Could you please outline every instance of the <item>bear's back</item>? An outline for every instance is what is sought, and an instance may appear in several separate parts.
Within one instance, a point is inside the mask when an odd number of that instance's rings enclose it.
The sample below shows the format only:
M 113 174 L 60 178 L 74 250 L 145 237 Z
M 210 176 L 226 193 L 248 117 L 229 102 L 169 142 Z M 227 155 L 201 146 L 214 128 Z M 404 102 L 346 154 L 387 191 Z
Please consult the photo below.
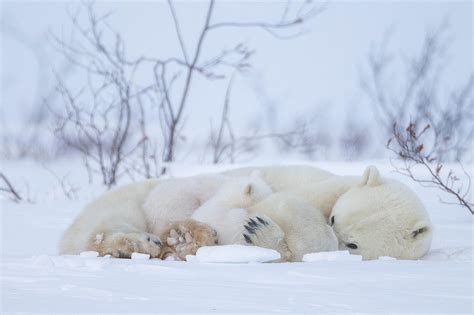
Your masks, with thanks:
M 258 176 L 260 177 L 271 186 L 272 190 L 276 192 L 281 191 L 292 191 L 294 187 L 311 187 L 314 183 L 325 180 L 336 175 L 316 167 L 301 165 L 287 165 L 285 166 L 275 166 L 251 167 L 241 168 L 225 172 L 224 175 L 235 176 Z

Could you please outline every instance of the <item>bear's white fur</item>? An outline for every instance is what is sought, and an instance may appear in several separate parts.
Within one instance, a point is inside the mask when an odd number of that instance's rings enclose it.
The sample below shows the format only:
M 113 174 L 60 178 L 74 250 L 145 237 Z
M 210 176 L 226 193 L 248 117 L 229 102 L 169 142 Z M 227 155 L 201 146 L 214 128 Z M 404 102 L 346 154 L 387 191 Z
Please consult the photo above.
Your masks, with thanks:
M 206 225 L 190 225 L 186 228 L 171 228 L 167 225 L 193 216 L 221 230 L 223 243 L 248 241 L 242 239 L 240 231 L 250 230 L 256 232 L 247 234 L 247 238 L 254 244 L 286 251 L 290 260 L 298 260 L 304 253 L 331 249 L 331 233 L 321 224 L 317 214 L 321 211 L 333 226 L 341 249 L 347 249 L 368 259 L 386 256 L 404 259 L 419 259 L 429 250 L 432 236 L 432 227 L 423 205 L 412 191 L 398 182 L 381 178 L 375 167 L 369 167 L 362 178 L 355 176 L 338 176 L 317 168 L 305 166 L 277 166 L 273 167 L 245 168 L 227 172 L 223 175 L 205 175 L 182 179 L 162 180 L 152 180 L 126 186 L 107 193 L 86 207 L 66 232 L 60 246 L 60 253 L 76 254 L 86 250 L 96 250 L 102 254 L 109 253 L 118 257 L 129 257 L 132 251 L 144 252 L 156 257 L 163 253 L 163 245 L 157 235 L 175 232 L 180 237 L 180 242 L 191 243 L 190 248 L 214 243 L 212 228 Z M 284 192 L 289 194 L 272 197 L 266 182 L 274 192 Z M 276 202 L 277 198 L 294 200 L 286 203 Z M 202 243 L 193 243 L 193 234 L 198 236 Z M 251 175 L 259 173 L 263 181 Z M 236 177 L 234 182 L 228 178 Z
M 364 259 L 375 259 L 381 256 L 389 256 L 401 259 L 418 259 L 428 252 L 431 244 L 432 234 L 432 227 L 427 213 L 418 197 L 407 187 L 399 182 L 381 178 L 377 169 L 372 166 L 368 167 L 362 177 L 352 176 L 338 176 L 317 168 L 306 166 L 274 166 L 272 167 L 244 168 L 226 172 L 225 175 L 242 176 L 257 172 L 271 187 L 274 192 L 289 192 L 310 203 L 314 208 L 322 210 L 331 225 L 334 220 L 333 228 L 339 240 L 339 249 L 348 250 L 352 253 L 362 255 Z
M 211 208 L 226 209 L 245 207 L 249 206 L 261 200 L 272 192 L 269 186 L 260 178 L 256 176 L 232 177 L 217 174 L 215 175 L 201 175 L 183 178 L 176 178 L 161 181 L 147 196 L 143 204 L 143 210 L 150 228 L 150 232 L 160 236 L 167 227 L 170 222 L 182 220 L 190 218 L 196 210 L 204 206 Z M 211 220 L 218 220 L 217 216 L 213 216 Z M 206 220 L 199 220 L 203 222 L 208 223 Z
M 332 228 L 327 224 L 324 216 L 320 210 L 290 193 L 274 193 L 258 203 L 248 208 L 249 214 L 255 218 L 264 217 L 270 218 L 270 222 L 276 223 L 283 233 L 283 240 L 288 248 L 289 254 L 286 260 L 293 261 L 301 261 L 304 254 L 316 252 L 331 251 L 337 250 L 338 241 Z M 258 234 L 260 227 L 269 229 L 269 225 L 259 224 L 255 238 L 251 233 L 246 233 L 251 239 L 253 244 L 264 247 L 268 247 L 276 249 L 280 251 L 278 247 L 269 246 L 268 238 L 270 235 Z M 264 238 L 267 242 L 263 243 Z M 276 238 L 278 244 L 278 238 Z
M 429 218 L 420 200 L 409 188 L 397 181 L 380 178 L 378 170 L 374 167 L 368 167 L 360 183 L 349 190 L 340 197 L 335 204 L 330 216 L 330 222 L 334 222 L 333 227 L 339 240 L 339 248 L 348 250 L 352 253 L 360 255 L 365 259 L 376 259 L 382 256 L 389 256 L 401 259 L 417 259 L 423 256 L 429 251 L 432 237 L 432 226 Z M 357 248 L 351 248 L 351 244 L 355 244 Z
M 163 243 L 159 236 L 170 231 L 170 224 L 183 220 L 189 219 L 192 213 L 203 204 L 210 203 L 213 207 L 227 209 L 237 207 L 246 207 L 261 200 L 272 192 L 267 184 L 257 177 L 231 177 L 220 175 L 202 175 L 180 179 L 172 179 L 159 181 L 151 180 L 125 186 L 106 193 L 90 204 L 83 210 L 64 234 L 59 247 L 59 253 L 64 254 L 77 254 L 83 251 L 95 250 L 101 255 L 110 254 L 117 257 L 129 257 L 135 251 L 149 254 L 153 257 L 159 257 L 162 252 Z M 189 234 L 198 233 L 194 239 L 201 239 L 205 241 L 205 245 L 214 245 L 213 237 L 214 231 L 207 226 L 194 224 Z M 190 230 L 187 226 L 183 230 Z M 189 249 L 197 246 L 188 246 Z
M 325 217 L 320 210 L 316 209 L 306 202 L 289 193 L 277 193 L 269 195 L 259 202 L 249 206 L 222 208 L 220 202 L 215 203 L 214 198 L 194 212 L 191 218 L 208 224 L 217 230 L 219 244 L 226 245 L 240 243 L 250 243 L 258 246 L 275 249 L 281 253 L 284 260 L 301 261 L 303 255 L 312 252 L 330 251 L 337 250 L 337 239 L 331 227 L 327 225 Z M 235 193 L 229 192 L 222 197 L 231 200 L 238 196 L 232 197 Z
M 144 243 L 140 241 L 147 236 L 148 224 L 142 211 L 142 206 L 143 202 L 149 194 L 158 183 L 158 180 L 148 180 L 140 183 L 127 185 L 105 193 L 100 197 L 86 206 L 65 232 L 59 244 L 59 254 L 78 254 L 84 251 L 94 250 L 100 252 L 103 246 L 104 253 L 111 249 L 110 255 L 121 256 L 119 252 L 111 253 L 119 242 L 118 237 L 127 243 Z M 160 247 L 152 241 L 149 249 L 153 257 L 159 255 Z

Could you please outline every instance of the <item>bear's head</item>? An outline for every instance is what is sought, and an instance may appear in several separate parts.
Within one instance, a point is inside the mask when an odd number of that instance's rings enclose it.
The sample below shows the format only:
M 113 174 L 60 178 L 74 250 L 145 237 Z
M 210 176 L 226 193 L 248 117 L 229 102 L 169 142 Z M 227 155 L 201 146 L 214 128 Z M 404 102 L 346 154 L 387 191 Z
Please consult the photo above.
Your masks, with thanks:
M 376 259 L 382 256 L 388 256 L 400 259 L 418 259 L 425 255 L 430 249 L 433 228 L 428 215 L 422 203 L 412 190 L 399 182 L 381 178 L 377 169 L 373 166 L 369 166 L 366 170 L 359 185 L 351 188 L 338 199 L 332 210 L 329 220 L 338 238 L 340 250 L 348 250 L 353 254 L 361 255 L 365 260 Z
M 235 208 L 235 207 L 244 208 L 252 205 L 262 200 L 272 193 L 270 186 L 262 179 L 258 176 L 250 175 L 252 176 L 236 177 L 229 177 L 227 181 L 218 189 L 216 193 L 208 202 L 210 204 L 218 204 L 221 206 L 226 207 L 224 206 Z

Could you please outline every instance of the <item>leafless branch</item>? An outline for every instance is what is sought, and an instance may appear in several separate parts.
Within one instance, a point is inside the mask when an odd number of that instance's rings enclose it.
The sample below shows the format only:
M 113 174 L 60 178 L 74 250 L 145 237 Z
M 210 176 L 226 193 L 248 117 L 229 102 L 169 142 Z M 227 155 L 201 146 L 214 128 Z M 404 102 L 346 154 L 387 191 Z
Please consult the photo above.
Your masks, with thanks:
M 368 58 L 369 74 L 362 82 L 362 87 L 369 98 L 375 115 L 387 132 L 391 135 L 393 123 L 404 125 L 410 122 L 418 125 L 429 124 L 433 143 L 432 147 L 439 161 L 453 161 L 463 159 L 469 152 L 471 140 L 474 134 L 474 126 L 471 122 L 474 118 L 472 93 L 474 89 L 474 74 L 470 74 L 464 85 L 448 93 L 448 99 L 441 94 L 442 72 L 445 61 L 445 55 L 450 43 L 447 35 L 448 29 L 447 23 L 442 23 L 439 27 L 426 33 L 420 52 L 405 63 L 406 72 L 401 74 L 397 70 L 396 58 L 387 53 L 388 38 L 386 38 L 379 49 L 372 51 Z M 394 88 L 401 85 L 400 89 Z
M 289 10 L 295 6 L 289 1 L 279 22 L 253 22 L 225 21 L 215 22 L 215 0 L 208 0 L 205 15 L 197 33 L 195 44 L 187 43 L 183 34 L 183 22 L 173 0 L 167 0 L 176 37 L 181 51 L 179 55 L 164 60 L 143 55 L 134 59 L 127 57 L 125 41 L 107 22 L 108 14 L 100 16 L 96 14 L 93 3 L 84 5 L 87 19 L 86 23 L 80 22 L 79 13 L 72 13 L 70 17 L 75 31 L 80 37 L 79 42 L 69 43 L 57 36 L 52 36 L 57 47 L 69 61 L 87 74 L 87 85 L 75 93 L 59 79 L 58 91 L 63 97 L 64 111 L 57 114 L 56 132 L 68 146 L 82 154 L 88 173 L 101 173 L 104 184 L 110 187 L 121 175 L 150 177 L 166 173 L 167 165 L 175 160 L 178 145 L 185 138 L 182 134 L 185 125 L 187 108 L 190 102 L 190 93 L 198 75 L 209 80 L 225 79 L 231 73 L 240 73 L 250 68 L 254 50 L 243 41 L 204 55 L 212 31 L 229 27 L 238 28 L 261 28 L 278 38 L 282 31 L 300 29 L 304 24 L 323 10 L 325 6 L 298 2 L 296 10 Z M 227 125 L 226 132 L 233 144 L 223 150 L 235 152 L 237 142 L 239 147 L 244 147 L 255 139 L 266 138 L 286 139 L 284 135 L 274 134 L 260 135 L 251 139 L 235 136 L 227 118 L 220 123 Z M 153 76 L 152 82 L 139 88 L 135 80 L 135 74 L 141 70 L 150 71 Z M 214 160 L 221 160 L 224 138 L 222 129 L 216 141 Z M 158 111 L 158 119 L 154 120 L 156 128 L 150 128 L 148 120 L 150 107 Z M 161 172 L 156 173 L 157 164 L 161 164 Z M 303 32 L 293 32 L 291 36 L 298 35 Z M 226 103 L 230 102 L 228 93 Z M 156 143 L 163 144 L 160 149 Z M 227 110 L 222 117 L 227 117 Z
M 89 173 L 100 174 L 103 184 L 110 188 L 125 174 L 130 175 L 139 168 L 145 168 L 144 176 L 151 177 L 151 171 L 148 158 L 149 140 L 143 104 L 140 97 L 148 93 L 156 93 L 156 86 L 152 85 L 142 88 L 135 85 L 134 76 L 138 67 L 150 62 L 149 58 L 143 57 L 133 60 L 127 59 L 125 45 L 121 36 L 113 31 L 105 21 L 106 16 L 97 16 L 91 3 L 87 8 L 89 28 L 83 28 L 74 15 L 72 19 L 75 30 L 81 35 L 82 43 L 68 43 L 55 36 L 55 41 L 65 56 L 82 69 L 87 78 L 87 84 L 77 92 L 73 92 L 58 76 L 57 92 L 62 98 L 63 108 L 50 110 L 55 114 L 54 131 L 62 143 L 80 153 L 84 160 L 84 164 Z M 114 46 L 105 45 L 104 29 L 109 30 L 114 36 Z M 136 155 L 140 155 L 140 167 L 129 160 L 137 160 Z
M 70 182 L 67 175 L 63 176 L 59 176 L 58 174 L 48 167 L 44 165 L 42 166 L 55 178 L 59 185 L 63 193 L 66 197 L 67 199 L 72 200 L 76 200 L 77 198 L 77 193 L 80 189 L 80 188 Z
M 473 208 L 474 204 L 468 200 L 471 189 L 471 178 L 462 165 L 460 164 L 467 181 L 467 185 L 465 188 L 462 182 L 452 169 L 444 170 L 444 164 L 439 161 L 433 153 L 425 147 L 424 141 L 431 128 L 429 124 L 418 130 L 416 123 L 411 123 L 402 131 L 395 123 L 393 127 L 393 135 L 387 143 L 387 148 L 396 154 L 404 163 L 403 167 L 394 166 L 397 172 L 409 177 L 416 182 L 429 187 L 434 187 L 450 195 L 456 199 L 458 204 L 465 208 L 472 214 L 474 214 Z M 414 174 L 411 169 L 416 166 L 421 166 L 430 174 L 430 179 L 423 179 Z
M 234 71 L 244 71 L 250 67 L 250 58 L 255 51 L 250 49 L 243 43 L 239 43 L 231 49 L 225 49 L 204 61 L 200 60 L 204 46 L 211 31 L 227 27 L 248 28 L 261 28 L 275 36 L 281 38 L 279 31 L 292 28 L 298 25 L 300 26 L 324 10 L 325 5 L 315 6 L 303 3 L 298 9 L 295 17 L 288 19 L 289 1 L 286 7 L 281 21 L 276 23 L 258 22 L 244 23 L 236 21 L 230 22 L 212 22 L 214 13 L 215 1 L 210 0 L 202 27 L 198 37 L 197 43 L 194 48 L 190 49 L 185 44 L 183 39 L 181 23 L 173 4 L 172 0 L 168 2 L 173 19 L 175 30 L 182 52 L 184 59 L 176 63 L 184 68 L 184 82 L 176 100 L 171 99 L 169 91 L 171 85 L 169 81 L 176 79 L 176 74 L 169 77 L 166 76 L 167 65 L 162 63 L 155 67 L 155 78 L 163 93 L 164 97 L 162 111 L 162 121 L 166 124 L 162 130 L 165 137 L 165 143 L 163 161 L 167 163 L 174 161 L 176 144 L 179 138 L 179 132 L 183 114 L 187 105 L 190 88 L 193 83 L 194 73 L 198 73 L 209 79 L 222 79 L 226 77 L 225 71 L 218 69 L 228 68 Z M 214 161 L 219 160 L 221 155 L 222 132 L 221 136 L 214 140 Z M 227 122 L 221 121 L 221 126 Z M 166 172 L 166 166 L 161 172 Z M 297 33 L 292 36 L 301 35 Z
M 0 192 L 2 193 L 8 198 L 13 201 L 17 203 L 22 202 L 23 198 L 18 191 L 7 177 L 5 174 L 0 172 L 0 179 L 2 180 L 3 184 L 0 188 Z

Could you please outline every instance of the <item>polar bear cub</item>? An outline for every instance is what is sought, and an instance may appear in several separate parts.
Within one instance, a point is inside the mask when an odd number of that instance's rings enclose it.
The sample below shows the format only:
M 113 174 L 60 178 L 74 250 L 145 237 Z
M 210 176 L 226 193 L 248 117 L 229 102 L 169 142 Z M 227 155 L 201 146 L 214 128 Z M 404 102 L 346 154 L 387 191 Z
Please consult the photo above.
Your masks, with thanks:
M 247 207 L 256 203 L 272 193 L 271 189 L 262 179 L 255 175 L 239 177 L 232 177 L 212 174 L 210 175 L 199 175 L 186 178 L 178 178 L 161 181 L 148 195 L 143 205 L 143 212 L 153 234 L 160 235 L 164 232 L 170 222 L 188 219 L 196 212 L 200 212 L 201 207 L 224 209 Z M 206 219 L 201 221 L 206 223 Z
M 233 206 L 240 197 L 238 192 L 226 191 L 225 193 L 212 199 L 194 212 L 191 218 L 208 224 L 217 231 L 218 243 L 223 245 L 234 244 L 250 244 L 262 247 L 274 249 L 281 253 L 282 261 L 301 261 L 303 255 L 308 253 L 337 250 L 337 239 L 332 229 L 327 223 L 321 210 L 314 208 L 308 203 L 289 193 L 279 193 L 271 194 L 255 204 L 237 208 Z M 220 199 L 227 199 L 227 208 L 220 206 L 224 204 Z
M 338 240 L 332 228 L 328 225 L 324 216 L 321 210 L 314 207 L 300 198 L 290 193 L 274 193 L 258 203 L 248 208 L 249 212 L 252 217 L 245 226 L 244 240 L 248 243 L 263 247 L 275 249 L 288 261 L 301 261 L 303 256 L 308 253 L 334 251 L 338 249 Z M 280 234 L 280 238 L 275 236 Z
M 184 259 L 186 255 L 194 254 L 200 246 L 209 245 L 195 240 L 206 238 L 211 232 L 215 237 L 215 244 L 227 244 L 241 234 L 243 225 L 248 216 L 244 209 L 260 201 L 273 192 L 268 185 L 257 176 L 239 177 L 231 177 L 212 175 L 201 175 L 193 177 L 165 182 L 150 193 L 144 206 L 145 215 L 153 227 L 153 233 L 160 235 L 165 242 L 165 248 L 162 257 L 171 256 L 180 259 Z M 193 232 L 193 225 L 203 224 L 209 228 Z M 205 194 L 200 192 L 205 190 Z
M 85 207 L 64 234 L 59 247 L 60 254 L 78 254 L 83 251 L 96 250 L 101 256 L 109 254 L 115 257 L 130 257 L 133 252 L 147 253 L 152 257 L 162 257 L 165 252 L 172 252 L 175 248 L 168 248 L 164 252 L 163 247 L 169 245 L 163 243 L 162 239 L 167 240 L 172 231 L 185 241 L 187 250 L 196 249 L 201 246 L 214 245 L 216 241 L 215 231 L 208 225 L 194 222 L 190 223 L 180 221 L 189 219 L 192 213 L 203 204 L 213 199 L 212 204 L 216 207 L 222 208 L 235 207 L 247 207 L 259 201 L 269 194 L 271 190 L 262 179 L 254 176 L 232 177 L 220 175 L 203 175 L 186 178 L 163 180 L 150 180 L 139 183 L 128 185 L 106 193 Z M 227 199 L 220 197 L 231 191 L 235 191 L 240 197 Z M 214 196 L 219 197 L 214 200 Z

